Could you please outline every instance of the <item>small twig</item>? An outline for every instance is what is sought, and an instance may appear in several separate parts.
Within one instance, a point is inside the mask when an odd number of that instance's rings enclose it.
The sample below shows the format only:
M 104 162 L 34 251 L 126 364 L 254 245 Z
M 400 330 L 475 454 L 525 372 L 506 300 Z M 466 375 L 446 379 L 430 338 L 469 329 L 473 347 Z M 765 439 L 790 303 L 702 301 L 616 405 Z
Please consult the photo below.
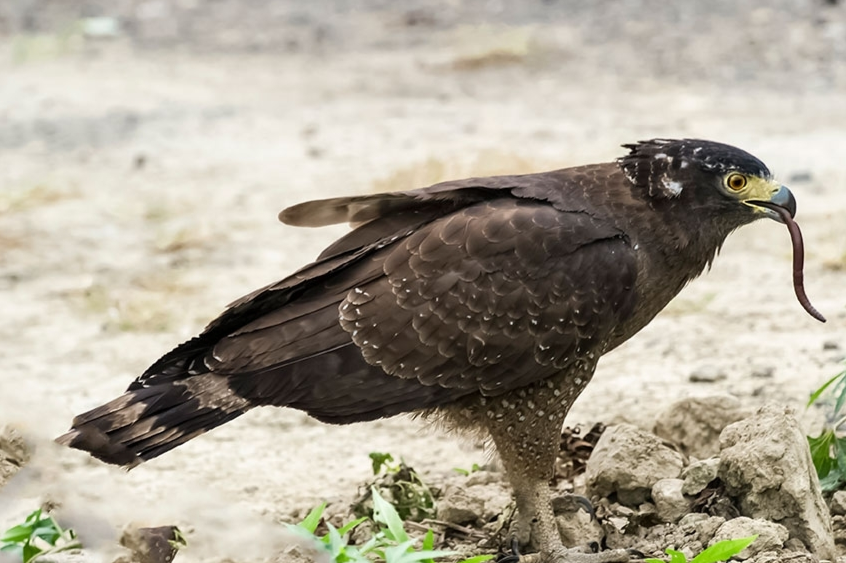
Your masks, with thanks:
M 460 533 L 472 538 L 479 539 L 484 539 L 488 536 L 480 531 L 453 523 L 434 519 L 424 519 L 420 524 L 421 526 L 425 524 L 436 525 L 444 527 Z M 425 525 L 423 528 L 426 529 Z

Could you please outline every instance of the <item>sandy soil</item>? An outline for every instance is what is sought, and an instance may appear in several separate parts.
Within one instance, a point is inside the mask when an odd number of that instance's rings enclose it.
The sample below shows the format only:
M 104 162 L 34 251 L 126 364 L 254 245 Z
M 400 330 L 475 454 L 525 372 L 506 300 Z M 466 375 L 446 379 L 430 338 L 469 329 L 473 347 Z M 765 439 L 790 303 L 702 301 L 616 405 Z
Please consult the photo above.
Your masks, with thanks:
M 130 519 L 153 525 L 176 522 L 219 538 L 212 551 L 187 552 L 185 558 L 244 554 L 240 537 L 267 535 L 273 523 L 328 497 L 349 496 L 370 475 L 369 451 L 393 451 L 426 476 L 486 460 L 482 444 L 428 432 L 417 422 L 401 418 L 361 425 L 328 428 L 295 411 L 259 410 L 127 474 L 50 444 L 76 414 L 111 398 L 164 351 L 197 332 L 232 299 L 285 275 L 311 258 L 344 229 L 297 230 L 275 222 L 280 208 L 307 199 L 382 189 L 405 189 L 471 173 L 522 172 L 613 159 L 622 143 L 650 137 L 703 137 L 739 145 L 763 159 L 795 192 L 807 244 L 806 290 L 829 321 L 825 326 L 805 315 L 792 295 L 789 238 L 784 227 L 769 221 L 733 234 L 711 272 L 695 282 L 639 336 L 603 360 L 594 381 L 574 407 L 568 422 L 625 419 L 646 425 L 675 398 L 727 392 L 753 405 L 776 400 L 801 407 L 809 392 L 838 371 L 846 350 L 846 7 L 782 2 L 763 10 L 745 2 L 717 3 L 708 11 L 691 2 L 659 13 L 654 2 L 619 2 L 585 10 L 570 2 L 526 4 L 520 9 L 489 2 L 396 3 L 357 2 L 355 10 L 326 3 L 271 2 L 240 11 L 228 0 L 206 10 L 190 2 L 122 3 L 124 29 L 116 39 L 94 39 L 59 23 L 85 14 L 49 2 L 32 16 L 32 1 L 0 14 L 7 31 L 0 44 L 0 283 L 2 291 L 0 423 L 14 423 L 37 449 L 30 471 L 0 495 L 0 529 L 33 506 L 33 497 L 61 499 L 76 525 L 103 539 Z M 711 366 L 727 377 L 712 383 L 691 383 L 690 372 Z

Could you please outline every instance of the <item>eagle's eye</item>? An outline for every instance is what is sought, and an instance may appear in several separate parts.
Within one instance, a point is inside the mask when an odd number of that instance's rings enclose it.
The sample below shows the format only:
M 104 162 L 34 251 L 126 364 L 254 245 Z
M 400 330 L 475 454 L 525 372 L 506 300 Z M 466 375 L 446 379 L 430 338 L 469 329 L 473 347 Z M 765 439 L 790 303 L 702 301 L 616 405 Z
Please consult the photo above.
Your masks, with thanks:
M 726 184 L 729 189 L 733 191 L 739 191 L 743 189 L 747 184 L 747 179 L 744 175 L 737 173 L 733 173 L 726 178 Z

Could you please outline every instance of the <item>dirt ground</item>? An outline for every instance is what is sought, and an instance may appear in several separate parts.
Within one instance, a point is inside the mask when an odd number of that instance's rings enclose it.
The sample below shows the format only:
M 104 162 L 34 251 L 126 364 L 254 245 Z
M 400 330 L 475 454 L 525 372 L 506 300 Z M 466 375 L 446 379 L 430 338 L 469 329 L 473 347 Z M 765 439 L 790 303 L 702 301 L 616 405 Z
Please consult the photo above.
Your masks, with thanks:
M 63 502 L 74 525 L 105 541 L 128 520 L 153 525 L 176 522 L 215 541 L 185 553 L 184 561 L 230 556 L 248 560 L 244 538 L 260 553 L 274 539 L 275 522 L 328 498 L 349 497 L 370 475 L 369 451 L 393 452 L 425 475 L 437 475 L 487 460 L 482 443 L 432 432 L 406 417 L 338 428 L 322 425 L 293 410 L 258 410 L 127 474 L 51 444 L 76 414 L 112 398 L 157 357 L 197 332 L 231 300 L 297 269 L 345 229 L 298 230 L 276 222 L 277 211 L 302 200 L 378 190 L 406 189 L 458 176 L 539 170 L 612 159 L 621 154 L 620 144 L 651 137 L 702 137 L 738 145 L 761 157 L 795 193 L 806 243 L 806 289 L 829 323 L 820 324 L 803 312 L 792 294 L 789 234 L 776 222 L 761 222 L 732 235 L 711 271 L 691 286 L 637 337 L 602 360 L 594 380 L 573 408 L 568 423 L 627 420 L 646 426 L 675 398 L 727 392 L 752 406 L 775 400 L 802 408 L 809 392 L 840 370 L 846 351 L 846 5 L 836 2 L 688 2 L 668 3 L 649 0 L 529 2 L 264 2 L 154 0 L 116 3 L 13 1 L 0 8 L 0 358 L 0 424 L 14 424 L 37 449 L 29 470 L 0 494 L 0 530 L 45 497 Z M 696 370 L 721 373 L 715 382 L 690 382 Z

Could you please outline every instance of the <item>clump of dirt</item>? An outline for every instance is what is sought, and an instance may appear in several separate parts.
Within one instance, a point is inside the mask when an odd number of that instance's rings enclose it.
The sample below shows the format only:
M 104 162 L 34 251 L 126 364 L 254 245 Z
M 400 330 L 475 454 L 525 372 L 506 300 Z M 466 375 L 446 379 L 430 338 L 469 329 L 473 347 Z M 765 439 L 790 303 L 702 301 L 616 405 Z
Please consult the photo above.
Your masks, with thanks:
M 0 429 L 0 489 L 26 464 L 30 457 L 30 453 L 21 435 L 12 426 L 5 426 Z

